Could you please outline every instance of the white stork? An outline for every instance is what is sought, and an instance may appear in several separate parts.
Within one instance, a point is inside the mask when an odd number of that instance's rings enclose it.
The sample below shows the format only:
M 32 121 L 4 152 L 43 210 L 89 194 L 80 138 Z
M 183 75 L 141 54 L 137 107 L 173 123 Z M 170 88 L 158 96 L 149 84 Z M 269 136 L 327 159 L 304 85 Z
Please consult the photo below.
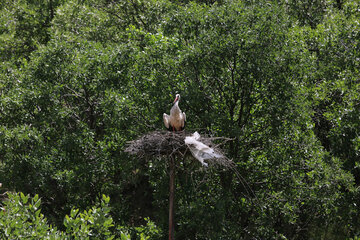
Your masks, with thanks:
M 178 105 L 178 104 L 180 100 L 180 94 L 176 94 L 175 101 L 174 99 L 174 104 L 170 111 L 170 115 L 168 115 L 165 113 L 163 114 L 163 118 L 165 127 L 169 130 L 176 131 L 180 131 L 184 129 L 185 125 L 186 118 L 186 114 L 183 112 L 181 110 Z
M 193 156 L 205 167 L 209 166 L 207 165 L 209 164 L 205 162 L 205 160 L 214 159 L 225 158 L 222 154 L 215 152 L 215 150 L 200 141 L 200 135 L 197 131 L 191 136 L 187 136 L 185 139 L 185 143 L 189 148 Z

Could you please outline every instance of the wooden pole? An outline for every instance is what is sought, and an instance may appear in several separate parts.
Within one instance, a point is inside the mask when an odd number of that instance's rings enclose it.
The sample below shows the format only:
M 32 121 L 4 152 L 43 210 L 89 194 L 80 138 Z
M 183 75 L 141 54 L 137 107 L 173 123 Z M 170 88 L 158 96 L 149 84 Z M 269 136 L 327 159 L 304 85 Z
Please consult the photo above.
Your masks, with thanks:
M 175 160 L 173 156 L 170 157 L 169 170 L 170 179 L 169 182 L 169 240 L 174 240 L 174 205 L 175 185 Z

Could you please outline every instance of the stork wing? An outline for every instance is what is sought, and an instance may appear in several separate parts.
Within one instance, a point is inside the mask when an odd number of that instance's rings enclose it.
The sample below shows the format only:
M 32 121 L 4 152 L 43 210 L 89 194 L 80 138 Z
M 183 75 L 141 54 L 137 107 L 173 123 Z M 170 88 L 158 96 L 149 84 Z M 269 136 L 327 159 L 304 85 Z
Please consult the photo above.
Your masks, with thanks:
M 165 127 L 168 129 L 169 129 L 170 125 L 170 116 L 165 113 L 163 115 L 163 119 Z

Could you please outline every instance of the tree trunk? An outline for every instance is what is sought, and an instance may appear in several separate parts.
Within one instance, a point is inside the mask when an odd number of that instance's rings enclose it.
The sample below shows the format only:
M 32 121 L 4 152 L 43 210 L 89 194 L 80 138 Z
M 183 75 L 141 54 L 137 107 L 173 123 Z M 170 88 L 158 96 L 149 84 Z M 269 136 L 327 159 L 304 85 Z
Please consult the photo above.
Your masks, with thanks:
M 174 240 L 174 205 L 175 185 L 175 160 L 173 156 L 170 157 L 169 172 L 170 177 L 169 186 L 169 240 Z

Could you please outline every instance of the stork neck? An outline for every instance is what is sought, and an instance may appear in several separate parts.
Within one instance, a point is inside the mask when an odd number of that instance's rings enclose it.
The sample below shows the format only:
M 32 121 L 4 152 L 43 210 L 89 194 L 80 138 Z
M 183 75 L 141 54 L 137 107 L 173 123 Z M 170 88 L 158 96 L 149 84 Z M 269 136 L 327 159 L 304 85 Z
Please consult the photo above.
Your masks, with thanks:
M 171 112 L 175 113 L 176 112 L 180 112 L 180 109 L 178 105 L 178 101 L 176 101 L 173 106 L 171 110 Z

